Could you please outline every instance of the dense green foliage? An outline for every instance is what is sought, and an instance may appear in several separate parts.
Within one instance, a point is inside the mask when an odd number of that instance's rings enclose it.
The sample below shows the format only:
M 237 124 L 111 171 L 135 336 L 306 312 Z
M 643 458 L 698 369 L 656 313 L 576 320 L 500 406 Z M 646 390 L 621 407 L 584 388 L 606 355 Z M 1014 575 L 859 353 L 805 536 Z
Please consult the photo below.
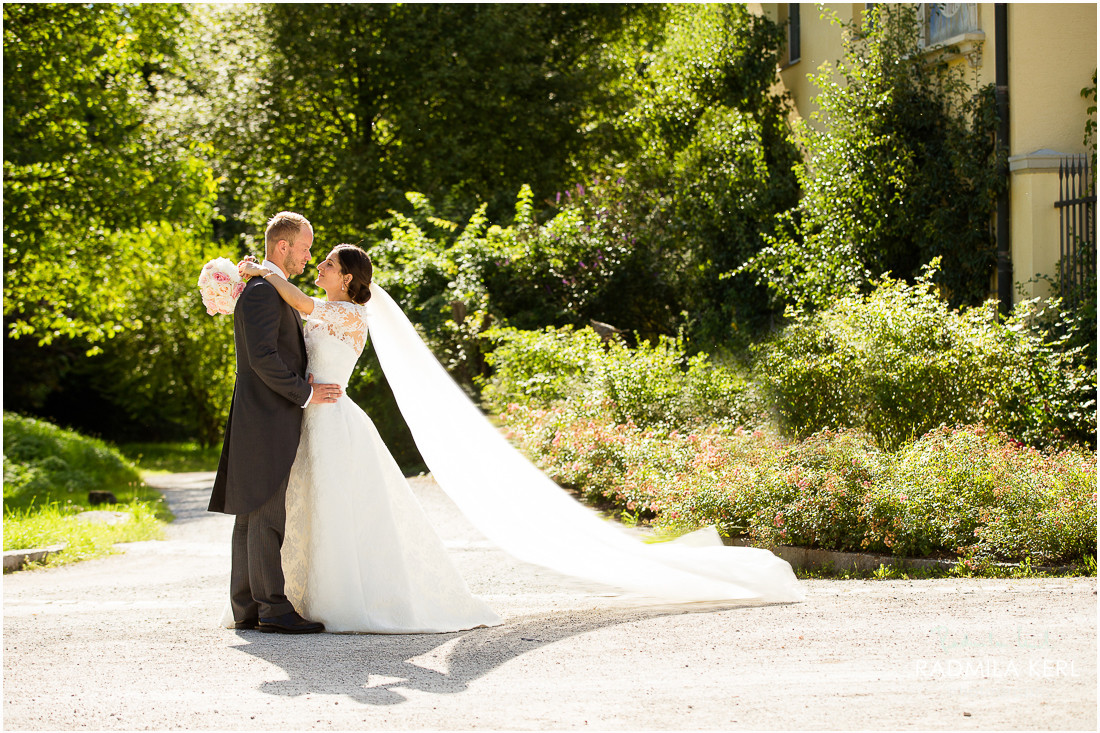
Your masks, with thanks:
M 492 330 L 484 335 L 499 343 L 488 359 L 496 368 L 482 395 L 499 415 L 509 437 L 558 483 L 630 520 L 678 533 L 715 523 L 727 535 L 763 545 L 786 544 L 849 551 L 873 550 L 903 556 L 957 556 L 970 569 L 992 561 L 1072 562 L 1087 567 L 1096 554 L 1095 371 L 1080 367 L 1066 336 L 1056 337 L 1042 330 L 1051 317 L 1033 312 L 1034 302 L 1022 303 L 1006 322 L 998 319 L 995 303 L 957 312 L 938 297 L 927 275 L 914 285 L 887 278 L 866 296 L 855 293 L 814 314 L 799 314 L 774 340 L 763 346 L 753 373 L 744 377 L 699 355 L 687 358 L 682 342 L 669 339 L 627 350 L 616 337 L 605 343 L 592 329 Z M 769 423 L 768 409 L 791 434 L 790 438 L 752 427 Z M 996 428 L 951 426 L 981 421 Z
M 579 177 L 594 141 L 606 137 L 607 112 L 616 105 L 612 85 L 621 69 L 609 51 L 628 25 L 655 23 L 659 7 L 622 5 L 563 5 L 269 4 L 194 10 L 190 21 L 194 42 L 186 47 L 187 66 L 170 88 L 184 117 L 177 125 L 214 147 L 213 166 L 234 181 L 221 197 L 230 230 L 251 233 L 272 211 L 285 208 L 307 212 L 321 238 L 357 241 L 368 224 L 401 205 L 404 191 L 419 190 L 441 201 L 452 215 L 469 210 L 484 198 L 499 215 L 523 182 L 546 192 Z
M 1007 320 L 999 319 L 994 301 L 978 307 L 953 311 L 938 295 L 927 274 L 912 285 L 887 278 L 868 295 L 850 294 L 818 312 L 798 314 L 776 338 L 763 346 L 756 374 L 782 428 L 801 437 L 829 428 L 851 427 L 864 429 L 885 447 L 894 448 L 939 426 L 980 422 L 1037 446 L 1076 444 L 1096 446 L 1096 372 L 1079 363 L 1079 348 L 1066 347 L 1072 333 L 1055 336 L 1042 328 L 1035 300 L 1021 302 Z
M 965 64 L 951 68 L 924 52 L 919 43 L 918 5 L 879 4 L 860 28 L 844 26 L 845 56 L 834 69 L 827 64 L 815 77 L 820 111 L 797 131 L 807 159 L 795 167 L 803 196 L 797 208 L 785 216 L 769 247 L 749 265 L 783 300 L 802 306 L 823 307 L 855 285 L 865 286 L 886 272 L 905 279 L 915 277 L 921 266 L 940 256 L 944 264 L 936 276 L 943 295 L 952 305 L 977 305 L 986 299 L 995 262 L 995 246 L 989 220 L 1001 181 L 993 140 L 997 119 L 992 88 L 974 90 L 964 77 Z
M 57 501 L 88 507 L 88 491 L 109 491 L 124 499 L 143 485 L 136 467 L 114 448 L 103 441 L 60 428 L 48 422 L 5 412 L 3 416 L 4 470 L 4 509 L 24 508 L 34 504 L 42 505 Z
M 745 378 L 732 369 L 712 363 L 704 353 L 688 357 L 681 339 L 663 338 L 654 343 L 642 342 L 631 350 L 617 337 L 605 341 L 590 327 L 576 332 L 567 327 L 536 332 L 495 328 L 484 335 L 498 344 L 487 358 L 495 373 L 482 394 L 487 407 L 498 414 L 514 403 L 544 408 L 563 401 L 607 405 L 608 415 L 618 423 L 673 429 L 722 422 L 742 424 L 753 419 L 751 398 Z
M 854 292 L 818 312 L 792 314 L 789 325 L 756 348 L 758 359 L 748 374 L 700 354 L 689 357 L 683 339 L 663 338 L 628 349 L 617 334 L 605 342 L 593 329 L 548 328 L 539 332 L 497 327 L 482 335 L 496 346 L 485 358 L 493 370 L 481 395 L 487 407 L 498 413 L 514 403 L 533 408 L 601 403 L 617 423 L 664 429 L 686 429 L 700 424 L 775 425 L 792 437 L 805 437 L 825 429 L 859 428 L 885 449 L 894 449 L 940 426 L 981 423 L 1037 447 L 1096 446 L 1096 371 L 1083 365 L 1072 319 L 1052 327 L 1059 314 L 1057 301 L 1040 308 L 1039 301 L 1022 301 L 1007 320 L 999 318 L 994 301 L 976 308 L 952 309 L 936 294 L 931 268 L 912 285 L 886 278 L 866 295 Z
M 127 271 L 159 254 L 140 249 L 128 234 L 148 222 L 169 221 L 179 228 L 208 228 L 216 183 L 188 141 L 168 138 L 147 119 L 146 110 L 155 94 L 150 79 L 172 60 L 174 30 L 185 11 L 176 4 L 127 5 L 13 4 L 4 5 L 4 311 L 7 333 L 32 337 L 43 343 L 75 336 L 96 343 L 136 328 L 143 314 L 132 309 L 127 290 Z
M 659 287 L 665 307 L 652 310 L 669 320 L 662 332 L 671 335 L 681 324 L 706 345 L 734 342 L 741 345 L 770 321 L 766 290 L 744 274 L 730 275 L 760 250 L 772 232 L 776 215 L 797 205 L 799 192 L 793 169 L 800 157 L 787 128 L 785 99 L 774 92 L 775 67 L 783 40 L 783 29 L 737 4 L 697 6 L 673 6 L 662 43 L 643 55 L 635 77 L 626 77 L 636 92 L 637 103 L 624 115 L 622 125 L 628 138 L 637 141 L 638 153 L 622 167 L 627 230 L 634 246 L 655 253 L 647 259 L 655 265 L 641 287 Z M 610 321 L 627 330 L 641 330 L 641 324 Z
M 177 63 L 176 30 L 188 13 L 181 5 L 122 5 L 8 4 L 4 8 L 5 93 L 4 98 L 5 358 L 12 357 L 4 386 L 9 406 L 62 414 L 87 427 L 110 430 L 122 422 L 116 414 L 130 414 L 138 429 L 171 427 L 213 442 L 224 424 L 229 354 L 224 329 L 206 319 L 195 319 L 194 279 L 203 259 L 219 249 L 209 243 L 217 185 L 199 147 L 165 127 L 152 111 L 160 99 L 159 76 Z M 69 408 L 78 400 L 87 402 L 84 415 Z M 57 409 L 43 409 L 68 388 Z
M 216 443 L 229 385 L 228 329 L 224 319 L 207 320 L 189 299 L 195 263 L 217 255 L 259 254 L 258 233 L 273 210 L 299 207 L 316 223 L 319 244 L 367 239 L 380 272 L 459 380 L 476 392 L 475 376 L 486 374 L 480 332 L 491 324 L 532 328 L 600 320 L 650 340 L 684 331 L 693 350 L 755 324 L 768 305 L 751 283 L 720 281 L 719 274 L 758 249 L 775 213 L 794 204 L 796 192 L 782 106 L 770 91 L 781 34 L 775 25 L 736 6 L 413 6 L 395 5 L 113 6 L 7 5 L 5 11 L 5 345 L 8 405 L 123 439 L 154 437 Z M 378 411 L 388 437 L 414 456 L 377 371 L 368 361 L 350 388 Z
M 133 289 L 129 294 L 130 309 L 143 315 L 139 328 L 107 349 L 103 357 L 97 360 L 93 384 L 129 415 L 133 423 L 148 425 L 160 421 L 182 426 L 204 446 L 219 444 L 231 401 L 235 368 L 231 316 L 209 316 L 196 295 L 198 274 L 206 260 L 230 254 L 187 231 L 164 225 L 149 225 L 129 235 L 142 251 L 155 253 L 155 260 L 138 263 L 131 280 Z
M 220 442 L 232 392 L 234 360 L 231 316 L 208 316 L 197 294 L 196 280 L 204 262 L 217 256 L 234 255 L 200 234 L 165 223 L 150 222 L 134 230 L 116 231 L 113 236 L 120 249 L 134 258 L 117 261 L 111 275 L 127 285 L 112 295 L 120 311 L 126 313 L 126 330 L 103 342 L 74 336 L 62 337 L 35 348 L 25 340 L 5 342 L 5 357 L 15 373 L 8 373 L 5 388 L 9 404 L 25 409 L 41 409 L 83 429 L 124 437 L 193 438 L 209 446 Z

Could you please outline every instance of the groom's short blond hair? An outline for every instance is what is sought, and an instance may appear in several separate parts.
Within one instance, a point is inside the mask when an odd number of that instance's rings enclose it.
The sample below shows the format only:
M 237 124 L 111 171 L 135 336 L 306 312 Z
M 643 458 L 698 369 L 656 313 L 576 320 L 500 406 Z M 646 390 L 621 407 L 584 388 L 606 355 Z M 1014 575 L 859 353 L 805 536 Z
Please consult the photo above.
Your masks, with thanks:
M 293 212 L 283 211 L 278 213 L 269 220 L 265 232 L 265 249 L 269 249 L 281 240 L 285 240 L 292 245 L 303 227 L 312 228 L 310 223 L 303 215 Z

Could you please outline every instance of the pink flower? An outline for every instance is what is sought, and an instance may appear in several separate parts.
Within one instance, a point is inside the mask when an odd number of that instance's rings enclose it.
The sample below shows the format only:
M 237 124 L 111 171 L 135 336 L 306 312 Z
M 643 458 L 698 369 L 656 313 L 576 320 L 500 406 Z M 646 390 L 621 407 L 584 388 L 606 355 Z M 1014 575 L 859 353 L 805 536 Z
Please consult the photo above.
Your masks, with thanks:
M 226 283 L 230 282 L 230 278 L 225 273 L 219 272 L 214 272 L 213 277 L 216 282 L 222 283 Z
M 238 298 L 241 294 L 245 286 L 243 282 L 241 283 L 236 283 L 233 288 L 232 293 L 232 298 Z

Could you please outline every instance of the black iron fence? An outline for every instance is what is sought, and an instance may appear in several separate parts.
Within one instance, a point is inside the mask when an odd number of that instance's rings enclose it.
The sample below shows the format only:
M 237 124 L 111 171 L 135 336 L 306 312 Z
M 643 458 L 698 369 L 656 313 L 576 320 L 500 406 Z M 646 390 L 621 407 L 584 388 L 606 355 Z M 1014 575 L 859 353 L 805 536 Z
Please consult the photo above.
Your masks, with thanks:
M 1076 304 L 1084 297 L 1087 289 L 1096 288 L 1096 239 L 1095 212 L 1096 198 L 1094 172 L 1090 168 L 1087 155 L 1063 157 L 1059 170 L 1059 200 L 1054 204 L 1059 211 L 1060 227 L 1060 248 L 1059 281 L 1062 296 L 1068 304 Z

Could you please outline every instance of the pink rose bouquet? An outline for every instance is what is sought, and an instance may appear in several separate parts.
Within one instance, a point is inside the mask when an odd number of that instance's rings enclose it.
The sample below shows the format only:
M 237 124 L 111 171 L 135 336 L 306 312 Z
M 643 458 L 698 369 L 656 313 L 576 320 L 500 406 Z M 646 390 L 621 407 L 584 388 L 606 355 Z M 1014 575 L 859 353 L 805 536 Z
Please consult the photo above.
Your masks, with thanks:
M 233 313 L 237 300 L 244 288 L 244 281 L 239 273 L 237 264 L 226 258 L 217 258 L 205 264 L 200 273 L 198 284 L 203 303 L 210 315 L 221 314 L 228 315 Z

